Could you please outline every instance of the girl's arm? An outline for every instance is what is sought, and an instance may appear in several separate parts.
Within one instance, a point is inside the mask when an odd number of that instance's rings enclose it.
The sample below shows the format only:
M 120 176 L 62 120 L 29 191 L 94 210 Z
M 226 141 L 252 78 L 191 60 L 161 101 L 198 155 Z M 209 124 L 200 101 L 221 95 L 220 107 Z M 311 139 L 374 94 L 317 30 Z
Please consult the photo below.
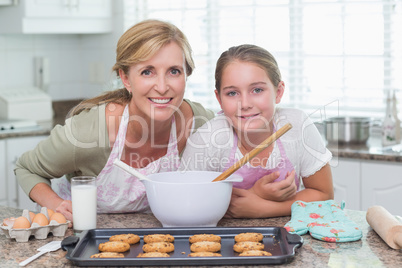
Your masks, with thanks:
M 241 218 L 262 218 L 282 216 L 289 216 L 291 213 L 291 205 L 296 201 L 300 200 L 306 202 L 329 200 L 334 198 L 334 194 L 330 164 L 327 164 L 314 174 L 308 177 L 303 179 L 303 181 L 305 188 L 290 199 L 279 202 L 262 199 L 251 191 L 247 190 L 233 188 L 232 198 L 226 217 Z

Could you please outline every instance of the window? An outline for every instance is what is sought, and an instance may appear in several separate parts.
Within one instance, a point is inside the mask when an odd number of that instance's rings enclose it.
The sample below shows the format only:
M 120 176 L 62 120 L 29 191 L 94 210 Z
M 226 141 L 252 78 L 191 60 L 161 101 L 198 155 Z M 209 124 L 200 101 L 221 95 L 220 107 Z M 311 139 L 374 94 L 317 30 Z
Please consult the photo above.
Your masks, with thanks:
M 385 114 L 386 96 L 388 91 L 395 91 L 398 99 L 402 101 L 402 0 L 215 0 L 199 0 L 195 1 L 177 0 L 125 0 L 126 18 L 126 29 L 142 19 L 153 18 L 169 21 L 178 26 L 188 37 L 193 49 L 196 66 L 195 72 L 189 79 L 186 96 L 216 111 L 220 109 L 213 92 L 215 63 L 220 54 L 231 46 L 247 43 L 251 43 L 264 47 L 276 57 L 287 89 L 280 105 L 299 108 L 319 119 L 340 115 L 365 116 L 383 118 Z M 402 106 L 398 108 L 402 119 Z

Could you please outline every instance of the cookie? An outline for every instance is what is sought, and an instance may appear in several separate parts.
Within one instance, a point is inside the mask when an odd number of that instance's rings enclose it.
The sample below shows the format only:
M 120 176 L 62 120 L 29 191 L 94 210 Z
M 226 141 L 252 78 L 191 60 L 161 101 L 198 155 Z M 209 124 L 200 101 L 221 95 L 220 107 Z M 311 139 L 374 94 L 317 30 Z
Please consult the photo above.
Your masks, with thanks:
M 242 241 L 244 242 L 239 242 L 235 243 L 233 247 L 234 251 L 238 252 L 239 253 L 250 250 L 263 250 L 265 245 L 259 242 L 249 241 Z
M 159 257 L 170 257 L 170 255 L 166 253 L 162 252 L 147 252 L 145 253 L 139 253 L 137 257 L 140 258 Z
M 249 232 L 251 233 L 241 233 L 235 236 L 235 242 L 237 242 L 250 241 L 259 242 L 263 240 L 263 235 L 260 233 L 253 233 Z
M 113 252 L 103 252 L 95 254 L 94 254 L 89 257 L 91 258 L 122 258 L 125 256 L 121 253 Z
M 164 242 L 168 242 L 172 243 L 174 242 L 174 238 L 172 235 L 168 234 L 151 234 L 149 235 L 144 235 L 144 239 L 143 237 L 144 243 Z
M 99 244 L 99 250 L 103 252 L 124 252 L 129 250 L 131 245 L 126 242 L 116 241 L 108 241 L 110 242 L 106 242 Z
M 238 255 L 240 256 L 271 256 L 273 255 L 269 252 L 261 250 L 246 250 L 248 251 L 243 251 L 243 252 Z
M 118 235 L 110 236 L 109 241 L 118 241 L 125 242 L 129 244 L 135 244 L 139 242 L 140 241 L 140 237 L 138 235 L 134 234 L 122 234 Z
M 174 247 L 173 243 L 167 242 L 155 242 L 153 243 L 148 243 L 143 246 L 143 251 L 146 252 L 159 252 L 168 253 L 174 251 Z
M 190 237 L 189 238 L 189 242 L 192 243 L 200 242 L 205 241 L 216 242 L 220 243 L 221 241 L 221 237 L 217 235 L 211 234 L 197 234 Z
M 187 255 L 190 257 L 221 257 L 222 255 L 220 253 L 210 252 L 193 252 Z
M 192 244 L 191 243 L 190 250 L 193 252 L 215 252 L 220 251 L 221 247 L 221 244 L 217 242 L 206 241 L 202 241 L 200 242 L 196 242 Z

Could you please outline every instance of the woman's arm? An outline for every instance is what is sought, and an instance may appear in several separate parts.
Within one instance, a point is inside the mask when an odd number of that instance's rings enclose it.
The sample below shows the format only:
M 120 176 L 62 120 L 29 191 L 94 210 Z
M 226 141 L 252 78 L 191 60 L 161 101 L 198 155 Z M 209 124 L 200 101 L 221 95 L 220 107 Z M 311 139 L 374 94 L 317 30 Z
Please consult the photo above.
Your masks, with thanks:
M 329 200 L 334 198 L 334 194 L 331 170 L 329 164 L 327 164 L 314 174 L 308 177 L 303 179 L 303 181 L 305 188 L 290 199 L 279 202 L 262 199 L 251 191 L 247 190 L 233 188 L 233 192 L 231 202 L 226 216 L 236 218 L 261 218 L 283 216 L 289 216 L 291 213 L 291 205 L 296 201 L 300 200 L 306 202 Z
M 52 130 L 50 136 L 41 142 L 32 150 L 28 151 L 21 155 L 17 161 L 14 171 L 17 181 L 26 194 L 29 195 L 35 185 L 41 183 L 51 186 L 50 179 L 54 178 L 58 178 L 75 170 L 75 160 L 74 153 L 75 149 L 73 144 L 66 138 L 66 134 L 65 128 L 59 125 Z
M 99 109 L 86 112 L 67 120 L 65 126 L 56 126 L 51 132 L 49 137 L 38 144 L 33 150 L 25 152 L 18 160 L 14 171 L 19 184 L 25 192 L 34 202 L 57 211 L 59 209 L 66 212 L 64 215 L 68 218 L 69 216 L 67 212 L 72 210 L 68 204 L 64 207 L 62 200 L 51 188 L 50 180 L 54 178 L 59 178 L 66 174 L 75 173 L 96 176 L 102 169 L 106 162 L 110 153 L 110 149 L 104 124 L 102 126 L 97 122 L 105 120 L 105 113 L 104 106 L 100 106 Z
M 51 188 L 48 184 L 44 183 L 39 183 L 34 186 L 29 194 L 29 197 L 34 200 L 43 207 L 46 207 L 55 211 L 61 213 L 69 220 L 73 223 L 72 214 L 72 202 L 69 200 L 64 200 L 57 195 Z

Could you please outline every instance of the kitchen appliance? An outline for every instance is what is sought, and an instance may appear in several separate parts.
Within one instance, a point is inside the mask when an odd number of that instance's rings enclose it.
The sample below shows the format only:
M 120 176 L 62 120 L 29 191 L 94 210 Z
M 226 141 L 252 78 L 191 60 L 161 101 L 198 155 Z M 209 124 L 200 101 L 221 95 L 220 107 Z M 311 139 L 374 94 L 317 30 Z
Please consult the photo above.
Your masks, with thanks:
M 24 88 L 14 88 L 0 89 L 0 118 L 3 119 L 13 119 L 11 120 L 19 119 L 39 121 L 48 121 L 52 120 L 53 116 L 52 103 L 51 97 L 46 93 L 38 88 L 32 87 L 26 87 Z
M 15 119 L 1 119 L 0 117 L 0 134 L 7 133 L 23 132 L 39 130 L 41 128 L 37 123 L 36 121 L 28 119 L 19 119 L 21 120 Z
M 371 118 L 367 117 L 333 117 L 323 121 L 324 129 L 324 135 L 329 144 L 335 144 L 333 143 L 342 144 L 365 144 L 370 136 Z

